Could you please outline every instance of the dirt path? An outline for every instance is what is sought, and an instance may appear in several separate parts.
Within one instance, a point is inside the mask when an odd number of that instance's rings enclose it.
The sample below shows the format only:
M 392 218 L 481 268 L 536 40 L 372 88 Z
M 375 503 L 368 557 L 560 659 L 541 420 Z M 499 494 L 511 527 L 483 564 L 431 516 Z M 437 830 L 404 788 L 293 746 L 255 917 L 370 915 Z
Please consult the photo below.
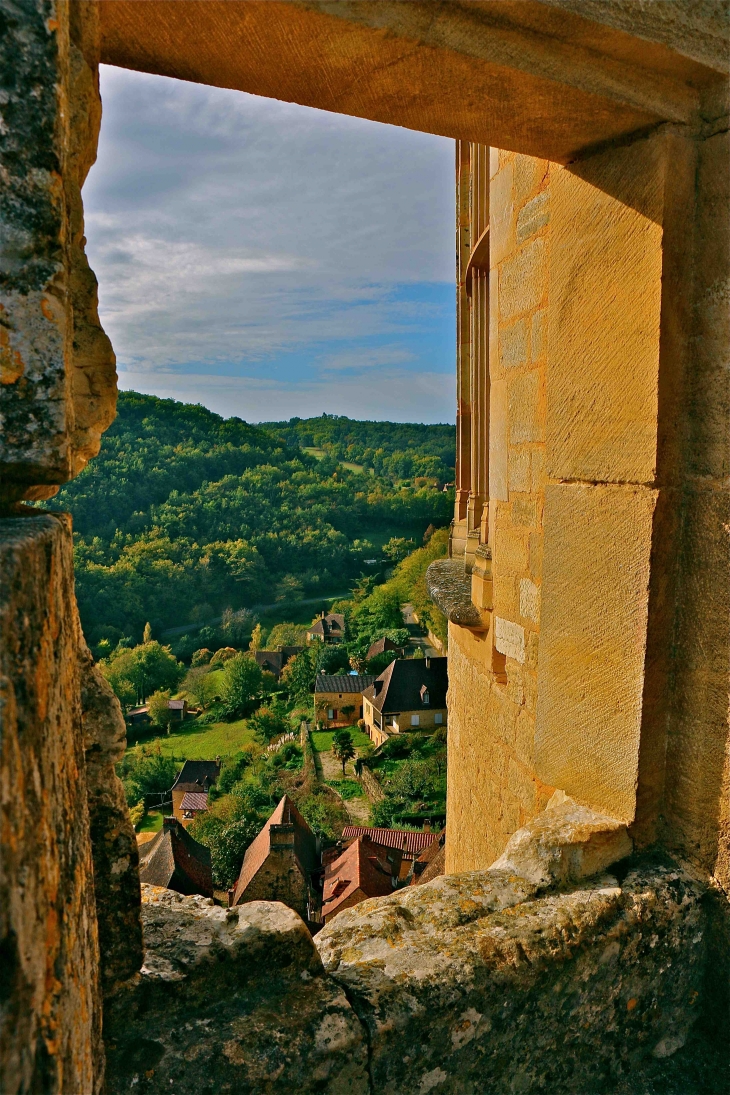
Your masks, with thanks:
M 315 749 L 315 757 L 318 762 L 318 773 L 323 781 L 339 781 L 343 779 L 341 762 L 337 759 L 331 751 L 317 752 Z M 369 824 L 369 812 L 370 804 L 368 798 L 364 796 L 343 801 L 352 824 L 363 825 Z M 345 778 L 355 779 L 353 761 L 347 761 L 345 769 Z

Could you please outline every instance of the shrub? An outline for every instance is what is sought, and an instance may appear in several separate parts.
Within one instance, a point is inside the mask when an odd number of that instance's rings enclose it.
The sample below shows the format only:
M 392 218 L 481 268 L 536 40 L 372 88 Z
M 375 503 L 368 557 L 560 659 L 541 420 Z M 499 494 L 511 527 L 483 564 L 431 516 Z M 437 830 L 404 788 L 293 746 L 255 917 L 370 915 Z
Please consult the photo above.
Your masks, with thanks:
M 262 683 L 262 671 L 250 654 L 236 654 L 225 663 L 222 690 L 222 697 L 228 716 L 232 718 L 243 717 L 251 710 L 256 698 L 260 694 Z
M 140 800 L 136 805 L 130 807 L 129 812 L 130 821 L 135 829 L 141 822 L 146 814 L 146 810 L 144 800 Z
M 249 727 L 253 728 L 257 741 L 265 745 L 290 732 L 291 727 L 284 708 L 280 705 L 275 703 L 270 706 L 262 707 L 250 717 L 248 721 Z
M 209 664 L 213 655 L 211 650 L 206 647 L 204 647 L 195 651 L 192 656 L 191 663 L 192 667 L 197 668 L 195 667 L 205 666 Z
M 220 667 L 225 663 L 238 655 L 239 651 L 232 647 L 229 646 L 218 649 L 212 657 L 209 663 L 211 667 Z
M 173 716 L 172 712 L 169 707 L 170 694 L 169 690 L 157 690 L 150 698 L 148 708 L 148 713 L 151 721 L 154 726 L 168 730 Z

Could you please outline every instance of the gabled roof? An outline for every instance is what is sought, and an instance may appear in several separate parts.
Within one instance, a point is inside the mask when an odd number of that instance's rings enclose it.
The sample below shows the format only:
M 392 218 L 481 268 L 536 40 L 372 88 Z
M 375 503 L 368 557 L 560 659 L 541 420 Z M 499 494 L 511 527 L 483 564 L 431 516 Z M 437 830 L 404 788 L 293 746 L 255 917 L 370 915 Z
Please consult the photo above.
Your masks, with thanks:
M 371 675 L 353 675 L 349 674 L 335 675 L 318 674 L 315 681 L 315 693 L 350 693 L 354 694 L 361 693 L 372 684 L 375 678 Z
M 311 634 L 327 636 L 331 634 L 339 636 L 344 636 L 345 632 L 345 618 L 343 614 L 337 613 L 328 613 L 317 620 L 307 628 L 307 633 Z
M 366 656 L 367 661 L 387 651 L 401 652 L 401 648 L 396 645 L 389 637 L 384 636 L 371 644 Z
M 186 792 L 183 797 L 179 808 L 184 811 L 205 811 L 208 807 L 208 796 L 207 792 Z
M 392 879 L 394 871 L 384 857 L 384 848 L 374 843 L 366 836 L 361 835 L 349 844 L 337 859 L 328 864 L 325 871 L 322 911 L 324 917 L 330 916 L 359 889 L 366 897 L 385 896 L 393 891 Z
M 383 714 L 398 713 L 428 709 L 444 709 L 446 705 L 446 694 L 448 686 L 447 657 L 442 657 L 392 661 L 366 692 L 366 696 L 377 710 Z M 423 687 L 428 692 L 429 704 L 425 705 L 420 692 Z
M 431 843 L 418 857 L 414 862 L 414 872 L 411 881 L 411 885 L 419 885 L 445 873 L 445 848 L 446 830 L 444 829 L 439 833 L 435 835 Z
M 186 831 L 182 824 L 173 818 L 164 818 L 162 829 L 153 840 L 142 846 L 139 869 L 140 881 L 174 890 L 183 894 L 199 894 L 209 897 L 213 897 L 213 887 L 210 850 L 196 841 Z
M 358 826 L 345 826 L 341 838 L 343 842 L 363 835 L 368 837 L 371 841 L 384 847 L 402 849 L 404 857 L 414 859 L 427 847 L 432 843 L 435 835 L 431 832 L 414 831 Z
M 307 823 L 288 796 L 284 795 L 259 833 L 246 851 L 239 876 L 234 889 L 233 905 L 238 904 L 248 886 L 268 858 L 271 848 L 270 830 L 272 826 L 291 824 L 294 828 L 294 853 L 303 874 L 307 875 L 317 867 L 316 838 Z
M 193 760 L 186 760 L 173 785 L 173 790 L 181 790 L 183 785 L 197 785 L 201 789 L 205 789 L 217 781 L 221 766 L 218 761 Z M 185 786 L 186 790 L 193 790 L 193 786 Z
M 187 700 L 183 699 L 172 699 L 168 701 L 168 709 L 175 710 L 184 710 L 187 705 Z
M 255 660 L 262 669 L 266 669 L 271 672 L 278 678 L 283 668 L 292 657 L 301 652 L 304 648 L 300 646 L 286 646 L 278 650 L 261 650 L 254 653 Z

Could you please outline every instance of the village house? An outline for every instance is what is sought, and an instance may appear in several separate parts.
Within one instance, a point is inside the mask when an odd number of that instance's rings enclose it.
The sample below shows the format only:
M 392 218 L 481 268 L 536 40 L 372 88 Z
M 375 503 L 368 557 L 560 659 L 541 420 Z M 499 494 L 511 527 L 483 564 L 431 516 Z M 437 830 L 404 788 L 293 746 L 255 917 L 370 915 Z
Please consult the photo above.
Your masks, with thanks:
M 431 842 L 412 863 L 412 871 L 409 885 L 421 885 L 445 873 L 445 850 L 446 832 L 445 828 L 433 836 Z
M 126 713 L 126 719 L 133 725 L 145 724 L 151 721 L 149 714 L 149 704 L 143 704 L 128 709 Z M 171 718 L 182 721 L 185 719 L 188 713 L 188 701 L 184 699 L 170 699 L 167 705 L 171 713 Z
M 360 837 L 367 837 L 372 843 L 385 850 L 399 852 L 401 861 L 399 867 L 398 875 L 401 882 L 405 881 L 411 871 L 412 865 L 433 842 L 434 834 L 430 829 L 421 831 L 394 829 L 350 825 L 344 827 L 341 839 L 342 846 L 348 846 L 351 841 Z
M 285 794 L 264 826 L 247 850 L 236 885 L 228 892 L 229 907 L 257 900 L 279 901 L 295 911 L 306 921 L 311 921 L 313 902 L 312 876 L 319 870 L 320 864 L 316 837 L 291 800 Z
M 367 652 L 366 659 L 368 661 L 386 652 L 393 651 L 397 657 L 403 658 L 404 650 L 396 645 L 389 637 L 384 636 L 372 643 Z
M 343 641 L 345 637 L 345 618 L 343 614 L 322 612 L 321 616 L 312 623 L 307 631 L 306 636 L 308 641 L 321 641 L 327 643 L 338 643 Z
M 314 695 L 316 719 L 323 727 L 346 726 L 363 717 L 363 693 L 374 683 L 374 677 L 370 675 L 346 674 L 330 675 L 319 673 L 316 678 Z
M 376 745 L 382 744 L 391 735 L 397 733 L 432 731 L 447 724 L 446 696 L 448 685 L 447 657 L 427 657 L 422 659 L 398 660 L 392 662 L 363 693 L 363 717 L 368 735 Z
M 190 821 L 199 811 L 207 809 L 207 798 L 210 787 L 215 784 L 220 774 L 221 766 L 219 756 L 215 761 L 195 760 L 186 760 L 171 790 L 173 811 L 173 816 L 181 821 Z
M 182 721 L 186 718 L 188 711 L 188 701 L 185 699 L 172 699 L 168 701 L 167 706 L 172 718 Z
M 284 646 L 279 650 L 260 650 L 254 652 L 254 658 L 261 669 L 272 673 L 278 682 L 282 671 L 290 659 L 300 653 L 304 648 L 300 646 Z
M 164 817 L 162 828 L 153 840 L 144 845 L 140 853 L 139 870 L 140 882 L 173 890 L 184 895 L 199 894 L 206 897 L 213 897 L 213 886 L 210 850 L 195 840 L 175 817 Z
M 392 892 L 398 886 L 402 857 L 401 850 L 376 843 L 366 834 L 360 834 L 348 843 L 344 850 L 332 861 L 325 863 L 325 870 L 322 906 L 322 918 L 326 924 L 338 913 L 371 897 L 384 896 Z

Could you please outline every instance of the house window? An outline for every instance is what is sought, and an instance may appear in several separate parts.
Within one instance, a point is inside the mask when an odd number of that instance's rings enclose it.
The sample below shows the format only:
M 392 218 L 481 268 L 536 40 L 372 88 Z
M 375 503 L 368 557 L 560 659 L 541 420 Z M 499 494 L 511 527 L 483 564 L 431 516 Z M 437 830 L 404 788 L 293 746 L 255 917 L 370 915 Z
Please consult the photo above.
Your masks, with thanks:
M 415 727 L 420 725 L 420 716 L 417 714 L 411 716 L 411 727 Z
M 333 720 L 336 716 L 336 710 L 332 708 L 328 708 L 327 715 L 328 720 Z
M 434 721 L 436 725 L 441 725 L 443 722 L 443 716 L 441 712 L 437 712 L 434 716 Z

